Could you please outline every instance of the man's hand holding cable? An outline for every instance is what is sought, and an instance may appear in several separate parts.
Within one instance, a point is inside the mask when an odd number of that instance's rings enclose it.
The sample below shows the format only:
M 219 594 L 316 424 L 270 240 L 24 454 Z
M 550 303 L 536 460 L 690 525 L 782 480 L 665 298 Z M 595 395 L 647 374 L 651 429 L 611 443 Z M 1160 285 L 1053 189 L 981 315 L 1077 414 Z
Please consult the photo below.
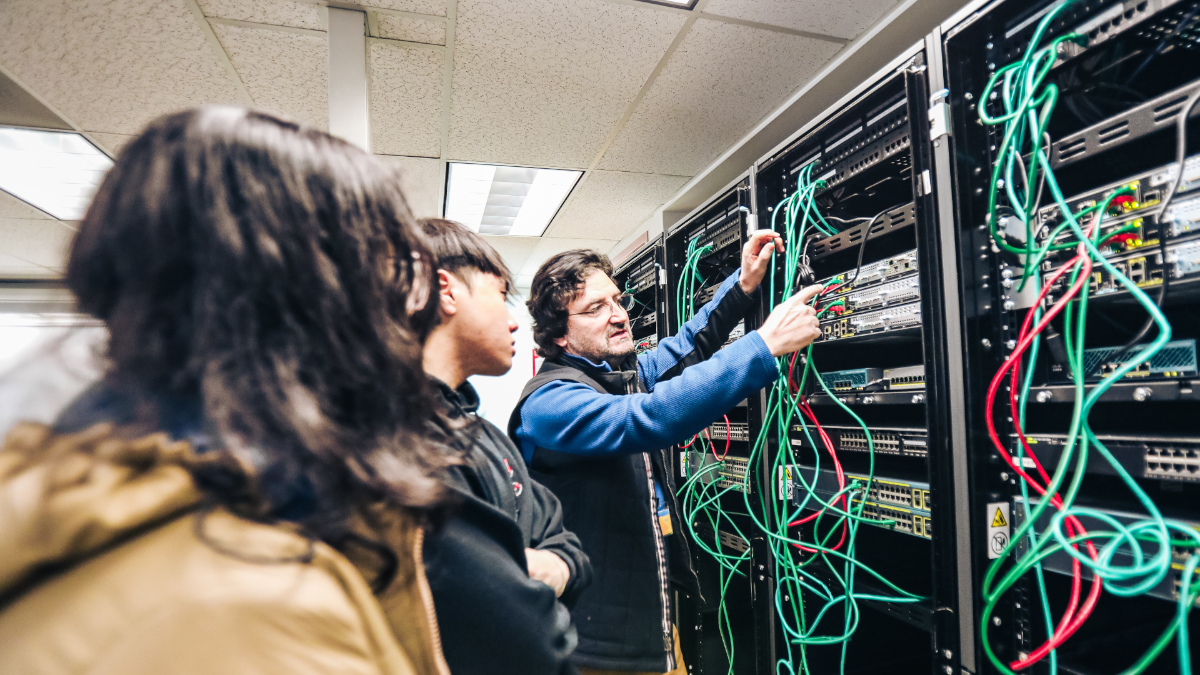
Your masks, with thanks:
M 773 356 L 777 357 L 795 352 L 811 344 L 821 333 L 815 310 L 809 303 L 821 290 L 821 285 L 813 285 L 803 289 L 774 308 L 757 332 L 766 344 Z
M 570 570 L 565 561 L 553 552 L 538 549 L 526 548 L 527 565 L 529 574 L 531 578 L 542 582 L 554 589 L 556 596 L 561 596 L 565 589 L 570 576 Z
M 750 294 L 759 286 L 766 274 L 771 269 L 772 252 L 777 251 L 781 253 L 785 250 L 782 237 L 773 230 L 760 230 L 753 233 L 744 247 L 742 253 L 739 283 L 742 289 L 746 294 Z

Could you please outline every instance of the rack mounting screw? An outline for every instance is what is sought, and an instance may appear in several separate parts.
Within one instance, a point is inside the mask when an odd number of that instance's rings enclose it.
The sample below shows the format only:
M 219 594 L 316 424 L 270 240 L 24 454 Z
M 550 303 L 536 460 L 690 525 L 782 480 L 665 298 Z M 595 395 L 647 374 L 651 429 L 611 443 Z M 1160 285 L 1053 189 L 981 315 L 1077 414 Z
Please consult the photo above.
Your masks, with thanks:
M 948 675 L 953 675 L 953 668 L 949 665 L 945 665 L 943 668 L 944 672 Z
M 984 337 L 981 341 L 982 346 L 986 349 L 990 349 L 992 345 L 989 339 Z
M 946 649 L 944 650 L 943 651 L 943 655 L 945 659 L 949 660 L 953 658 L 953 654 L 951 650 L 947 649 Z
M 1043 403 L 1048 402 L 1053 400 L 1053 392 L 1049 390 L 1042 390 L 1037 393 L 1036 398 L 1037 403 Z
M 914 394 L 912 398 L 912 403 L 916 404 L 925 402 L 925 396 L 922 394 Z
M 1006 472 L 1000 472 L 1000 477 L 1002 481 L 1007 481 L 1009 478 L 1009 474 Z
M 1134 391 L 1132 396 L 1135 401 L 1142 402 L 1152 397 L 1153 392 L 1151 388 L 1147 387 L 1137 387 Z
M 993 623 L 996 627 L 1001 625 L 1001 621 L 1000 617 L 996 616 L 997 617 L 993 617 Z
M 1011 350 L 1015 348 L 1016 344 L 1017 344 L 1015 340 L 1009 340 L 1005 342 L 1005 344 L 1006 348 Z
M 1005 300 L 1003 304 L 1004 311 L 1011 311 L 1015 309 L 1016 305 L 1013 300 Z
M 869 404 L 873 403 L 875 399 L 874 398 L 873 396 L 865 396 L 862 400 L 863 405 L 864 404 Z

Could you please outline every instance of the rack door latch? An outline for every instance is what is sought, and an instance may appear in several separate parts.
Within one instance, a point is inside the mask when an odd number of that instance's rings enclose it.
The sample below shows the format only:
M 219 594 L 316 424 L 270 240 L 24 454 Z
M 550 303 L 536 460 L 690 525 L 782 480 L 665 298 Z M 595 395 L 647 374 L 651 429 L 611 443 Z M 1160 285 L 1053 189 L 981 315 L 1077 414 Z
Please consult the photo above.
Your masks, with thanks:
M 947 100 L 950 94 L 949 89 L 943 89 L 931 95 L 928 116 L 930 123 L 930 140 L 935 141 L 950 134 L 949 130 L 950 126 L 949 107 Z

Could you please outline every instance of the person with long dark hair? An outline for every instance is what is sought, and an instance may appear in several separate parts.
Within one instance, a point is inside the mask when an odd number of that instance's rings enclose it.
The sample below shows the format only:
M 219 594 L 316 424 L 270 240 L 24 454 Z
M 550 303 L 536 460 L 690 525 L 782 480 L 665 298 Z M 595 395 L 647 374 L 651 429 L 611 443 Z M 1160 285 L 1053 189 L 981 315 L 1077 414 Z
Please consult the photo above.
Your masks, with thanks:
M 450 502 L 438 472 L 456 459 L 423 439 L 433 399 L 421 366 L 423 327 L 428 326 L 436 271 L 394 176 L 362 150 L 322 132 L 236 107 L 206 107 L 157 119 L 124 150 L 98 190 L 71 249 L 65 280 L 83 312 L 102 321 L 109 331 L 105 376 L 66 408 L 53 425 L 19 424 L 8 434 L 0 458 L 0 673 L 447 673 L 421 556 L 424 524 L 437 520 Z

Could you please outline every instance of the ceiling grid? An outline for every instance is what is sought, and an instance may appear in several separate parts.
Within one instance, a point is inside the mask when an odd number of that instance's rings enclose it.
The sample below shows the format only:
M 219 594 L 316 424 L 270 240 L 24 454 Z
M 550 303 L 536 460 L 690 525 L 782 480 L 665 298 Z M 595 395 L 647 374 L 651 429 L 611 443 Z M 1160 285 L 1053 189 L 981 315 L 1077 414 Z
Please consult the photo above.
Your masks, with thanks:
M 631 233 L 729 147 L 797 91 L 898 1 L 888 0 L 702 0 L 691 10 L 630 0 L 338 0 L 333 6 L 366 12 L 373 148 L 384 162 L 400 168 L 414 214 L 428 217 L 442 213 L 448 161 L 584 171 L 541 238 L 488 236 L 523 280 L 551 253 L 586 245 L 607 250 Z M 112 156 L 146 123 L 165 112 L 206 103 L 244 103 L 322 128 L 328 125 L 328 68 L 324 0 L 7 0 L 0 4 L 0 31 L 23 38 L 0 44 L 0 70 Z

